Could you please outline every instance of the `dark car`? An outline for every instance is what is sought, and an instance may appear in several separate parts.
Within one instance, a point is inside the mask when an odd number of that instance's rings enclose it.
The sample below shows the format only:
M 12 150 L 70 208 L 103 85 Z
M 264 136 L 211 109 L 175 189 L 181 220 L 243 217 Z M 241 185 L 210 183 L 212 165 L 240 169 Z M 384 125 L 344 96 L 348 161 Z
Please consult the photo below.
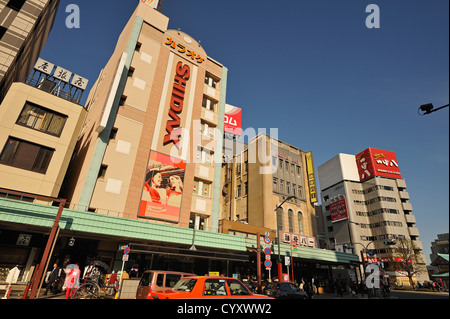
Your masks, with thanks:
M 264 293 L 269 296 L 273 297 L 276 299 L 308 299 L 307 293 L 298 288 L 294 284 L 287 282 L 272 282 L 265 288 Z

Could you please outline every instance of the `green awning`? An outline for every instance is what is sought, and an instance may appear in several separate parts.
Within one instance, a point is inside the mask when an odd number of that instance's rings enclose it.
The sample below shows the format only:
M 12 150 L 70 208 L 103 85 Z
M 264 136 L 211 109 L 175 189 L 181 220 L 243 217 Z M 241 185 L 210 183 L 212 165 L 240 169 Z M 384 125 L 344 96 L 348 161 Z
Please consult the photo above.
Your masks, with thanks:
M 61 229 L 101 235 L 141 240 L 192 246 L 194 231 L 193 229 L 157 223 L 149 221 L 116 217 L 89 212 L 70 209 L 64 209 L 59 224 Z M 52 227 L 58 208 L 56 207 L 8 199 L 0 197 L 0 222 L 12 223 L 37 226 L 48 228 Z M 224 249 L 239 252 L 247 252 L 248 247 L 256 248 L 256 240 L 233 235 L 197 230 L 195 234 L 195 245 L 213 249 Z M 322 262 L 342 264 L 348 264 L 359 263 L 359 256 L 352 254 L 341 253 L 329 250 L 306 247 L 299 247 L 293 256 L 303 258 L 316 262 Z M 290 245 L 281 244 L 281 255 L 290 251 Z
M 444 278 L 448 278 L 449 276 L 449 272 L 444 272 L 446 273 L 440 273 L 432 275 L 431 276 L 431 277 Z

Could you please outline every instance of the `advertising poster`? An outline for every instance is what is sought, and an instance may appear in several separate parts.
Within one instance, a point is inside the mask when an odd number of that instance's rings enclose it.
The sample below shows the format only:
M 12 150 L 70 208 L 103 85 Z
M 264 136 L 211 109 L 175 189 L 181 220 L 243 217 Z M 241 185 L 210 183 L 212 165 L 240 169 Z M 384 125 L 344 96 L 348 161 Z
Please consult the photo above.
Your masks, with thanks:
M 186 163 L 178 160 L 175 163 L 170 156 L 153 151 L 151 151 L 150 157 L 146 173 L 139 212 L 139 216 L 149 218 L 174 222 L 178 222 L 180 217 L 181 204 L 183 192 L 183 188 Z
M 336 202 L 330 204 L 330 208 L 331 220 L 334 223 L 348 218 L 348 213 L 345 199 L 343 199 Z

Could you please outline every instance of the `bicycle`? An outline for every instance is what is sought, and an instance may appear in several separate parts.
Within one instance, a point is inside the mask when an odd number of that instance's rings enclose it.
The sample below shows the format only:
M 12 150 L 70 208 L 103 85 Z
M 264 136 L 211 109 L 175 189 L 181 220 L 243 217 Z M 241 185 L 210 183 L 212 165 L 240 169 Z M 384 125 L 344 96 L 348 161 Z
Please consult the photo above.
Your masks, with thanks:
M 70 299 L 100 299 L 100 292 L 101 288 L 100 287 L 96 282 L 92 281 L 84 281 L 86 282 L 79 286 L 81 287 L 76 288 L 74 292 L 69 298 Z

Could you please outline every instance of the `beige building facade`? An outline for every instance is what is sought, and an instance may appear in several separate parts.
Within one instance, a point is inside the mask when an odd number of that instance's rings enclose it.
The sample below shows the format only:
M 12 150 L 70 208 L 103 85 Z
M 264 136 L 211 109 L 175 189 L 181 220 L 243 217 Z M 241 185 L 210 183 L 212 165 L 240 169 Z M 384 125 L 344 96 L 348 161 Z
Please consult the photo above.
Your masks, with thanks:
M 85 122 L 63 194 L 74 208 L 133 219 L 148 220 L 186 227 L 217 231 L 220 197 L 220 189 L 215 184 L 216 179 L 220 179 L 220 166 L 222 143 L 226 90 L 227 68 L 207 55 L 206 51 L 194 38 L 180 31 L 168 29 L 169 18 L 147 5 L 140 3 L 121 34 L 113 54 L 96 81 L 87 100 L 89 114 Z
M 322 200 L 324 229 L 326 234 L 326 248 L 344 252 L 353 252 L 347 245 L 352 244 L 354 248 L 354 253 L 364 257 L 366 263 L 375 263 L 381 265 L 390 279 L 391 284 L 395 282 L 400 285 L 410 285 L 405 272 L 401 271 L 399 255 L 395 253 L 395 245 L 385 245 L 390 241 L 394 242 L 404 239 L 411 240 L 424 262 L 418 266 L 424 268 L 421 274 L 414 277 L 418 281 L 424 281 L 429 280 L 425 265 L 426 260 L 422 253 L 423 245 L 419 238 L 419 234 L 409 194 L 406 189 L 406 181 L 401 178 L 397 161 L 392 152 L 377 150 L 363 155 L 366 151 L 358 155 L 340 154 L 318 167 L 319 179 Z M 378 163 L 374 170 L 370 169 L 371 163 L 369 156 L 375 158 Z M 390 173 L 394 177 L 382 176 Z
M 42 89 L 43 87 L 34 82 L 28 84 L 16 82 L 10 88 L 0 107 L 0 188 L 52 197 L 58 197 L 68 167 L 77 141 L 77 137 L 80 131 L 87 112 L 83 106 Z
M 289 243 L 294 240 L 300 245 L 312 247 L 317 247 L 317 233 L 315 209 L 316 196 L 315 177 L 308 174 L 308 164 L 313 167 L 312 154 L 264 134 L 260 134 L 250 140 L 248 147 L 235 153 L 232 162 L 223 164 L 222 175 L 222 188 L 221 219 L 226 226 L 227 233 L 240 233 L 244 236 L 252 236 L 255 232 L 254 227 L 259 227 L 261 236 L 267 231 L 275 236 L 278 224 L 282 242 Z M 288 199 L 275 213 L 275 210 L 280 204 L 291 196 L 295 196 L 295 199 Z M 230 221 L 239 223 L 233 228 L 229 225 Z M 247 232 L 243 230 L 242 224 L 248 225 Z

